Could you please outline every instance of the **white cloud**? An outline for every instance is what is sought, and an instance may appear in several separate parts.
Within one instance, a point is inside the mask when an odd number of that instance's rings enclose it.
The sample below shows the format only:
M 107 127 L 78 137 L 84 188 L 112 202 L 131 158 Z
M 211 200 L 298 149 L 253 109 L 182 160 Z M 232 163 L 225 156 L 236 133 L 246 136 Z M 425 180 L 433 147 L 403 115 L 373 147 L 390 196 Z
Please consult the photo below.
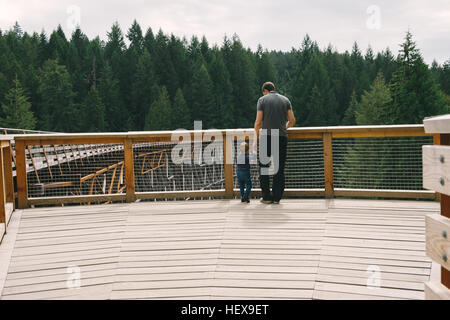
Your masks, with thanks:
M 450 0 L 434 0 L 430 2 L 415 0 L 406 0 L 392 1 L 384 0 L 336 1 L 316 0 L 312 2 L 304 0 L 255 0 L 249 1 L 227 0 L 173 0 L 155 1 L 131 0 L 125 1 L 49 0 L 45 1 L 27 0 L 0 0 L 0 29 L 9 29 L 17 19 L 23 29 L 29 32 L 40 31 L 44 28 L 48 33 L 59 24 L 67 31 L 68 7 L 73 4 L 81 8 L 81 28 L 90 37 L 100 36 L 104 40 L 113 22 L 117 20 L 125 33 L 135 18 L 144 30 L 150 26 L 156 32 L 160 28 L 169 33 L 173 33 L 179 36 L 205 35 L 210 43 L 221 43 L 224 35 L 238 34 L 245 45 L 255 49 L 260 42 L 267 49 L 286 50 L 299 46 L 306 32 L 323 47 L 331 43 L 340 51 L 350 50 L 355 40 L 364 51 L 370 44 L 375 51 L 380 51 L 389 46 L 394 53 L 398 51 L 398 44 L 402 42 L 406 30 L 411 30 L 427 62 L 431 63 L 434 58 L 441 63 L 450 58 L 449 44 L 450 26 Z M 367 29 L 367 8 L 372 5 L 380 7 L 380 29 Z

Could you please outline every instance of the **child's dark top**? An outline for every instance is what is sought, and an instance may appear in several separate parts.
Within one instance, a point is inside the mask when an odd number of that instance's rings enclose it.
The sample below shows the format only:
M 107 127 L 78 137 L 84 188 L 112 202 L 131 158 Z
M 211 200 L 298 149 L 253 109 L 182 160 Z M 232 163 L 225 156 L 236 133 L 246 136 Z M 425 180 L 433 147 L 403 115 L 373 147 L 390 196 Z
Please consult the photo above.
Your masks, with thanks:
M 242 171 L 250 171 L 250 160 L 251 156 L 248 154 L 239 154 L 236 159 L 237 166 L 237 170 Z

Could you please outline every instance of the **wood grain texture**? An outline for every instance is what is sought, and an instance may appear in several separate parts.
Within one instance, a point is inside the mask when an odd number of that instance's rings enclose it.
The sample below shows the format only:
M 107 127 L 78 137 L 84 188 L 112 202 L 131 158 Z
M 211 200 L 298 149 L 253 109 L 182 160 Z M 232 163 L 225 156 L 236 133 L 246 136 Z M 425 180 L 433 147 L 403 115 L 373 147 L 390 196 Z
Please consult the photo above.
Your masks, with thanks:
M 446 195 L 450 195 L 450 146 L 423 146 L 423 184 L 424 188 L 438 192 Z
M 440 215 L 434 214 L 426 217 L 426 247 L 428 256 L 448 270 L 450 270 L 450 263 L 449 259 L 450 255 L 450 219 Z
M 425 285 L 425 294 L 426 300 L 450 300 L 450 289 L 449 289 L 442 284 L 438 282 L 426 282 Z
M 423 122 L 424 122 L 424 129 L 426 133 L 437 134 L 435 133 L 444 134 L 450 134 L 450 114 L 446 114 L 448 115 L 444 115 L 435 117 L 425 118 Z
M 2 299 L 223 299 L 227 298 L 258 299 L 424 299 L 425 283 L 430 277 L 431 261 L 425 256 L 425 215 L 439 212 L 439 204 L 433 202 L 354 200 L 335 199 L 331 200 L 300 200 L 285 200 L 279 205 L 264 205 L 256 201 L 246 204 L 231 200 L 209 201 L 176 201 L 86 206 L 44 207 L 23 210 L 21 221 L 8 269 Z M 81 273 L 81 288 L 76 290 L 67 288 L 68 266 L 79 266 Z M 378 289 L 367 287 L 368 268 L 373 265 L 380 267 L 381 283 Z

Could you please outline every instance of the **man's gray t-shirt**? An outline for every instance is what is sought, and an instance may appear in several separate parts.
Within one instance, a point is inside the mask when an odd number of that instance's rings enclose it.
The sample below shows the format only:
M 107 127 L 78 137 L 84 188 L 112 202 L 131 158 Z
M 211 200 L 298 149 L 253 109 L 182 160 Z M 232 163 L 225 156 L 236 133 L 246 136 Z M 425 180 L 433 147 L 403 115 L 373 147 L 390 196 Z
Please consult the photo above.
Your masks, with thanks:
M 287 136 L 286 124 L 288 120 L 287 111 L 292 108 L 291 103 L 288 98 L 273 91 L 268 94 L 259 98 L 257 105 L 257 111 L 263 111 L 263 118 L 262 129 L 279 129 L 279 136 Z

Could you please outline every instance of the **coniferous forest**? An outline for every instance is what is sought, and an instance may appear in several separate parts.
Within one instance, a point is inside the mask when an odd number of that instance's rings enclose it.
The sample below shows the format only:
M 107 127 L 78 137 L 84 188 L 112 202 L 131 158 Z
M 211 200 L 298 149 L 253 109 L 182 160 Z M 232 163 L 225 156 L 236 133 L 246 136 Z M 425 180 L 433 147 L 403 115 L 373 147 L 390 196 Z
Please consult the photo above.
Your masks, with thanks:
M 204 37 L 187 39 L 150 29 L 144 31 L 136 21 L 125 32 L 114 22 L 105 42 L 98 38 L 90 39 L 78 28 L 70 35 L 66 35 L 60 26 L 49 35 L 44 32 L 30 34 L 23 32 L 18 22 L 8 31 L 0 30 L 0 127 L 60 132 L 91 132 L 192 129 L 194 120 L 202 120 L 204 129 L 248 128 L 253 126 L 257 103 L 263 81 L 274 81 L 279 92 L 289 97 L 292 103 L 298 126 L 312 126 L 422 123 L 424 117 L 450 112 L 450 59 L 441 65 L 435 62 L 430 66 L 425 63 L 411 33 L 405 32 L 404 41 L 396 48 L 375 52 L 370 48 L 360 48 L 356 42 L 350 52 L 339 53 L 331 45 L 322 49 L 307 34 L 291 52 L 268 51 L 260 46 L 255 52 L 245 47 L 237 35 L 225 37 L 220 45 L 210 45 Z

